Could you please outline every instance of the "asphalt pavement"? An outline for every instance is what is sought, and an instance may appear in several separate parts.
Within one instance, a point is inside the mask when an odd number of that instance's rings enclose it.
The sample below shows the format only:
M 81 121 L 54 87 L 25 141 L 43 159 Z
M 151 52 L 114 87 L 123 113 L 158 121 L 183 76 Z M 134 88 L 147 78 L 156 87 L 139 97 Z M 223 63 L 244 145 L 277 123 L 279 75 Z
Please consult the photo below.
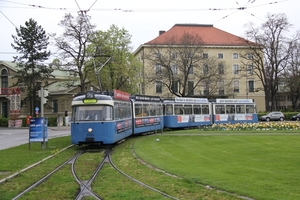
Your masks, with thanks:
M 0 127 L 0 150 L 5 149 L 23 144 L 28 143 L 29 139 L 29 127 Z M 48 137 L 49 139 L 57 137 L 68 136 L 69 136 L 71 132 L 70 130 L 70 126 L 61 126 L 57 127 L 48 127 Z

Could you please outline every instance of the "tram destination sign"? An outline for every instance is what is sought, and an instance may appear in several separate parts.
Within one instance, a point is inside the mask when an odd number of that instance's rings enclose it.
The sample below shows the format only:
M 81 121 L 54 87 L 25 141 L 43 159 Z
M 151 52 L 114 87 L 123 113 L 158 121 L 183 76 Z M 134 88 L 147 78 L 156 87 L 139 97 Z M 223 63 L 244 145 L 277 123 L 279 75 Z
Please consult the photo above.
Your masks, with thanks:
M 216 103 L 253 103 L 253 99 L 216 99 Z
M 138 101 L 148 101 L 159 102 L 161 100 L 159 96 L 155 96 L 141 95 L 135 95 L 135 100 Z
M 129 100 L 130 98 L 130 97 L 129 93 L 118 90 L 114 90 L 114 99 L 125 100 Z

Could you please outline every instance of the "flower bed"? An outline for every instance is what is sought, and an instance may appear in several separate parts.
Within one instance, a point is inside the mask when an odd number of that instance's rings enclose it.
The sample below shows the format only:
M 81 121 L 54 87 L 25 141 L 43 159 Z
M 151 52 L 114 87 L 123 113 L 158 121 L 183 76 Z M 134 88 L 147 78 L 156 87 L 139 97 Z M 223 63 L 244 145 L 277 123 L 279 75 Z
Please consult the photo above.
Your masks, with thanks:
M 200 128 L 200 130 L 210 131 L 214 131 L 219 130 L 219 131 L 234 130 L 252 130 L 250 131 L 257 130 L 274 130 L 272 131 L 279 130 L 300 130 L 300 122 L 260 122 L 258 123 L 247 123 L 227 124 L 214 124 L 211 126 L 205 126 Z

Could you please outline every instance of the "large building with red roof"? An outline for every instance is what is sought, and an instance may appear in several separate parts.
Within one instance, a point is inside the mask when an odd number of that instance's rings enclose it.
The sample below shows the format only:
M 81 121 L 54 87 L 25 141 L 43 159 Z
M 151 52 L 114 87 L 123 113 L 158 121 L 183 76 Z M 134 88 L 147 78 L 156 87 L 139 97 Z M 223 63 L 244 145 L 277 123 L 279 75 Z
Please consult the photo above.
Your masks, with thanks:
M 172 98 L 177 96 L 205 97 L 210 99 L 219 98 L 224 98 L 253 99 L 257 104 L 257 111 L 265 111 L 264 94 L 261 82 L 253 73 L 254 68 L 251 63 L 251 54 L 249 54 L 249 45 L 258 45 L 252 42 L 217 28 L 212 25 L 194 24 L 175 24 L 169 31 L 160 31 L 157 37 L 139 46 L 134 53 L 136 57 L 141 61 L 141 84 L 139 88 L 141 94 L 152 95 L 157 95 L 167 98 Z

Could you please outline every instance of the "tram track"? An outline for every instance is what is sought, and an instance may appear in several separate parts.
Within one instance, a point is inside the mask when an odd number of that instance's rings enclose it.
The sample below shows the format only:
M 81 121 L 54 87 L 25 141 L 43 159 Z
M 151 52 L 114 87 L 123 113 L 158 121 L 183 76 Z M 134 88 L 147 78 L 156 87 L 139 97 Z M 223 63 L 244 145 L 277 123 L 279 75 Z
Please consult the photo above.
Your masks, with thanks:
M 15 200 L 19 199 L 32 190 L 36 188 L 41 184 L 45 182 L 51 176 L 56 173 L 64 167 L 71 164 L 70 168 L 73 177 L 76 181 L 79 186 L 78 192 L 74 198 L 74 199 L 79 200 L 85 197 L 92 197 L 95 199 L 100 200 L 105 199 L 101 195 L 99 191 L 95 192 L 92 188 L 92 184 L 105 164 L 109 164 L 116 171 L 121 174 L 134 183 L 136 183 L 143 187 L 161 195 L 167 198 L 176 200 L 177 198 L 173 197 L 168 194 L 150 186 L 146 184 L 141 181 L 134 178 L 120 170 L 113 162 L 111 158 L 111 154 L 112 150 L 110 147 L 106 149 L 102 149 L 94 150 L 89 149 L 81 150 L 61 164 L 49 173 L 24 190 L 22 191 L 13 198 L 11 199 Z M 80 157 L 84 154 L 89 153 L 96 153 L 104 152 L 103 157 L 97 165 L 88 180 L 81 180 L 85 178 L 80 178 L 76 169 L 76 163 Z

